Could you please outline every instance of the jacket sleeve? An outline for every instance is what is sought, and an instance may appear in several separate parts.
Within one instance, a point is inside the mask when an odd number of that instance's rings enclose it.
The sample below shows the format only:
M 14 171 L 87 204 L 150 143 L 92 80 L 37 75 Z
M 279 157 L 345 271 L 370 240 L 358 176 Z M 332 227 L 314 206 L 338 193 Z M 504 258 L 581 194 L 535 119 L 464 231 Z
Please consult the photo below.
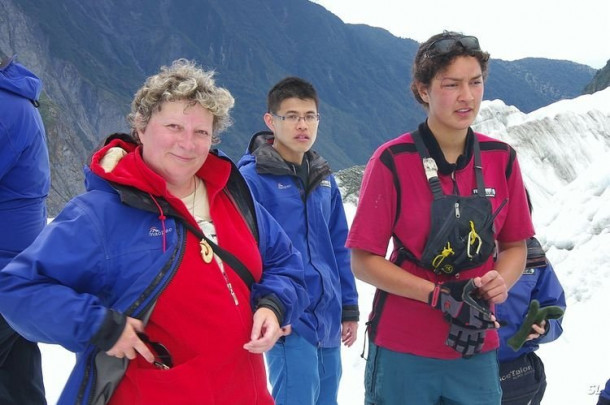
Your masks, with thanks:
M 8 128 L 0 121 L 0 181 L 13 166 L 21 153 L 19 145 L 15 145 L 15 141 L 8 132 Z
M 566 306 L 565 294 L 562 286 L 551 264 L 547 260 L 547 266 L 543 268 L 537 284 L 533 293 L 532 298 L 538 300 L 541 308 L 549 306 L 558 306 L 565 310 Z M 547 320 L 548 326 L 547 332 L 535 341 L 538 343 L 547 343 L 556 340 L 563 333 L 562 324 L 562 318 L 558 319 L 551 319 Z
M 263 305 L 269 307 L 277 314 L 282 326 L 290 324 L 297 320 L 309 303 L 308 296 L 305 287 L 303 266 L 300 254 L 293 246 L 290 240 L 276 221 L 261 205 L 255 202 L 259 231 L 259 249 L 263 263 L 263 274 L 259 283 L 254 284 L 251 296 L 253 308 Z
M 329 226 L 329 230 L 340 279 L 341 287 L 342 317 L 342 321 L 359 321 L 358 296 L 356 286 L 355 278 L 351 270 L 350 251 L 345 247 L 348 231 L 348 227 L 342 199 L 339 189 L 333 176 L 330 176 L 332 186 L 331 207 L 331 214 Z
M 32 125 L 33 117 L 31 110 L 33 107 L 30 102 L 24 99 L 19 99 L 15 96 L 10 98 L 6 97 L 2 97 L 0 101 L 5 102 L 11 106 L 2 105 L 3 110 L 0 114 L 0 181 L 9 172 L 19 159 L 27 141 L 32 135 L 27 132 Z M 20 133 L 11 133 L 10 130 L 15 130 L 16 127 Z M 17 122 L 22 122 L 21 126 L 17 126 Z M 13 123 L 12 127 L 8 126 Z M 6 119 L 2 119 L 5 115 Z
M 70 202 L 57 218 L 50 223 L 30 246 L 19 255 L 0 272 L 0 311 L 15 330 L 29 340 L 63 345 L 66 349 L 76 352 L 84 350 L 106 319 L 108 310 L 96 295 L 103 295 L 104 265 L 104 245 L 100 237 L 100 230 L 86 213 L 74 202 Z

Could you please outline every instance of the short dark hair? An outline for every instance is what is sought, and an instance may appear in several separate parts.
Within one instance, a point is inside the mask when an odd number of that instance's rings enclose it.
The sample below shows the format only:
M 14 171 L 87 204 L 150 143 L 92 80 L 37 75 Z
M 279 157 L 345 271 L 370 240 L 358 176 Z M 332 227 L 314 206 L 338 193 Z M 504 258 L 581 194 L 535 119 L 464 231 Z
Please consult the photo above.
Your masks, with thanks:
M 268 93 L 267 100 L 267 112 L 272 113 L 276 113 L 279 109 L 281 104 L 285 99 L 292 98 L 297 98 L 304 100 L 309 99 L 314 100 L 316 107 L 318 110 L 319 101 L 317 93 L 313 85 L 301 78 L 291 76 L 283 79 L 274 85 Z
M 443 33 L 432 36 L 425 42 L 420 45 L 415 57 L 412 68 L 412 77 L 411 90 L 417 102 L 427 107 L 427 103 L 420 97 L 417 87 L 418 82 L 428 87 L 437 73 L 448 67 L 452 63 L 454 59 L 460 56 L 471 56 L 476 58 L 480 65 L 483 76 L 483 80 L 486 80 L 488 73 L 488 62 L 490 57 L 489 53 L 485 52 L 480 49 L 468 49 L 457 41 L 454 46 L 451 47 L 448 52 L 438 53 L 433 52 L 434 45 L 440 40 L 445 39 L 454 39 L 458 40 L 467 36 L 460 33 L 449 31 L 444 31 Z

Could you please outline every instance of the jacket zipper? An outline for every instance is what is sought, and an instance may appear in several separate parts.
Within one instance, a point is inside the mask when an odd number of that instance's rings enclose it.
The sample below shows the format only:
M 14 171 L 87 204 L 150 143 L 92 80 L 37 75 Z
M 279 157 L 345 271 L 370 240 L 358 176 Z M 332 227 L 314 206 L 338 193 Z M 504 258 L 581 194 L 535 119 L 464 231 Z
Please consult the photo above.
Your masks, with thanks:
M 308 210 L 307 201 L 309 193 L 318 185 L 316 184 L 311 184 L 311 187 L 305 184 L 297 175 L 295 182 L 300 190 L 302 190 L 302 199 L 304 207 L 305 219 L 306 241 L 306 248 L 309 252 L 310 248 L 309 237 L 310 229 L 308 215 Z M 324 278 L 322 274 L 314 264 L 310 260 L 310 264 L 313 269 L 319 274 L 321 283 L 321 292 L 320 297 L 313 308 L 312 313 L 317 325 L 315 331 L 317 336 L 320 323 L 317 310 L 319 305 L 323 299 L 325 291 Z M 298 186 L 302 183 L 304 187 L 302 189 Z M 318 341 L 318 349 L 320 345 L 320 341 Z M 308 256 L 312 256 L 310 251 Z M 305 268 L 306 263 L 303 263 Z
M 223 264 L 221 261 L 217 264 L 223 277 L 225 281 L 227 287 L 231 295 L 236 306 L 238 306 L 239 302 L 236 294 L 230 281 L 226 271 L 224 267 L 224 262 Z
M 133 315 L 143 301 L 149 297 L 153 290 L 157 289 L 161 281 L 165 280 L 153 298 L 136 316 L 145 313 L 147 309 L 152 305 L 172 279 L 173 274 L 165 278 L 167 272 L 172 268 L 171 264 L 174 263 L 174 259 L 179 248 L 181 245 L 180 253 L 176 264 L 173 268 L 177 269 L 182 261 L 186 245 L 186 237 L 184 227 L 180 228 L 183 238 L 181 244 L 177 245 L 174 252 L 164 267 L 155 278 L 152 283 L 124 313 L 126 315 Z M 96 352 L 89 354 L 92 356 L 85 369 L 83 381 L 77 397 L 77 403 L 81 403 L 86 389 L 90 384 L 90 390 L 86 404 L 93 405 L 94 396 L 96 388 L 95 383 L 97 376 L 95 365 L 95 358 Z M 91 382 L 86 382 L 89 378 Z

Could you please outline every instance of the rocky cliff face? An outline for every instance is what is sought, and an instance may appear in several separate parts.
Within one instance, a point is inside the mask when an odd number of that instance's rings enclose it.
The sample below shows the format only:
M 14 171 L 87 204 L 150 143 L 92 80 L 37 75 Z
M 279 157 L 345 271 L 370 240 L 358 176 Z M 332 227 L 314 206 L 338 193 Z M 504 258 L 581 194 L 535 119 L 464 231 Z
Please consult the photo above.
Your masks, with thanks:
M 48 205 L 50 214 L 55 215 L 70 198 L 84 191 L 82 168 L 89 153 L 98 142 L 98 135 L 118 130 L 116 126 L 111 124 L 124 122 L 125 107 L 116 98 L 92 86 L 71 62 L 54 57 L 45 34 L 37 28 L 37 21 L 26 14 L 12 0 L 0 2 L 0 51 L 4 54 L 17 54 L 17 59 L 40 77 L 44 85 L 40 108 L 45 122 L 51 165 L 52 183 Z

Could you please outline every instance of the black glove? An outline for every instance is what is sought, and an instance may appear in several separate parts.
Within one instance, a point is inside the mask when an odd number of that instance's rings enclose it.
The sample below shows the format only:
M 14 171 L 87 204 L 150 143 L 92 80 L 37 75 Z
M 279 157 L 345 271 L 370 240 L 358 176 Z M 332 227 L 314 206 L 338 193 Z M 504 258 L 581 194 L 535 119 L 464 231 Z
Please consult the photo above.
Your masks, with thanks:
M 461 281 L 454 281 L 438 284 L 430 295 L 428 301 L 431 306 L 442 311 L 446 320 L 450 323 L 449 333 L 445 344 L 460 353 L 464 358 L 468 358 L 481 351 L 487 329 L 495 328 L 495 324 L 492 320 L 489 305 L 486 301 L 473 295 L 477 288 L 472 279 Z
M 469 358 L 481 351 L 485 339 L 486 329 L 473 328 L 473 327 L 462 326 L 456 323 L 450 322 L 450 327 L 448 336 L 446 341 L 446 345 L 452 348 L 461 354 L 463 358 Z
M 428 300 L 429 305 L 442 311 L 447 321 L 462 326 L 470 327 L 478 329 L 486 329 L 495 328 L 495 324 L 492 320 L 489 304 L 484 300 L 475 296 L 474 293 L 477 288 L 474 284 L 473 279 L 461 281 L 451 281 L 436 285 L 434 290 L 430 294 Z

